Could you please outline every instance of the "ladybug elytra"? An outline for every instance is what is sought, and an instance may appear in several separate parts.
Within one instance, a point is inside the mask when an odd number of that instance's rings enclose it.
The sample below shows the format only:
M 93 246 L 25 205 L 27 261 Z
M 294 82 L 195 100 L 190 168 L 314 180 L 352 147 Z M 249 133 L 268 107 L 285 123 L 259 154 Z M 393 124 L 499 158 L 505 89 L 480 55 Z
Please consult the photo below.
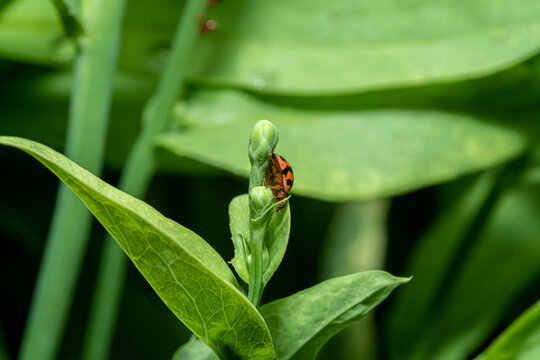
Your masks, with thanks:
M 285 199 L 289 194 L 293 185 L 294 179 L 294 175 L 291 167 L 288 161 L 285 160 L 281 155 L 275 154 L 269 154 L 270 162 L 265 174 L 265 181 L 267 188 L 271 189 L 276 202 Z M 285 201 L 276 207 L 276 212 L 281 210 L 284 207 Z

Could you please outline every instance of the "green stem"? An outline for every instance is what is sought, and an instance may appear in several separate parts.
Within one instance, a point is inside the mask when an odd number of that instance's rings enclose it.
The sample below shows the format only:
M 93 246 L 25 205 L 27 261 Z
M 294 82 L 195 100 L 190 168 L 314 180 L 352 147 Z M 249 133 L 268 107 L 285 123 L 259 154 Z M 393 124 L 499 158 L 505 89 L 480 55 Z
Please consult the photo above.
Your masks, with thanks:
M 68 130 L 65 153 L 74 161 L 96 174 L 101 172 L 108 119 L 108 115 L 113 89 L 113 80 L 116 69 L 120 44 L 122 19 L 124 14 L 125 0 L 97 0 L 90 3 L 86 10 L 85 34 L 80 38 L 80 52 L 74 64 L 74 80 L 71 101 Z M 42 263 L 40 268 L 18 359 L 27 360 L 41 359 L 46 360 L 54 358 L 57 352 L 71 304 L 75 284 L 79 274 L 91 224 L 91 215 L 85 207 L 67 187 L 60 186 Z
M 251 252 L 251 263 L 250 280 L 248 298 L 255 307 L 259 306 L 263 291 L 263 245 L 266 228 L 263 224 L 253 225 L 252 223 Z
M 184 79 L 192 51 L 198 37 L 197 26 L 197 16 L 205 11 L 205 0 L 189 0 L 181 16 L 166 65 L 155 92 L 145 108 L 143 115 L 143 127 L 129 156 L 128 161 L 120 179 L 119 188 L 136 197 L 143 197 L 148 187 L 156 167 L 153 157 L 153 136 L 160 133 L 166 128 L 173 105 L 182 94 Z M 105 240 L 90 316 L 86 339 L 83 349 L 83 359 L 88 360 L 106 359 L 109 351 L 117 316 L 127 265 L 127 258 L 113 239 L 108 235 Z

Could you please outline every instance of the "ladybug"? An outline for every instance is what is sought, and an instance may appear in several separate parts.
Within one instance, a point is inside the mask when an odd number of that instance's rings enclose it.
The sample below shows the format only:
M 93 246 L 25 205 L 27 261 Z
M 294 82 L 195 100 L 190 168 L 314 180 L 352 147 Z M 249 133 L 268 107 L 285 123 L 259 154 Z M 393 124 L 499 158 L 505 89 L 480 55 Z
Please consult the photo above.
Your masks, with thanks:
M 272 190 L 275 202 L 285 199 L 289 194 L 293 185 L 294 179 L 294 175 L 291 167 L 288 161 L 285 160 L 281 155 L 275 154 L 269 154 L 270 162 L 265 174 L 265 181 L 266 187 Z M 279 211 L 285 206 L 285 201 L 276 207 L 275 212 Z

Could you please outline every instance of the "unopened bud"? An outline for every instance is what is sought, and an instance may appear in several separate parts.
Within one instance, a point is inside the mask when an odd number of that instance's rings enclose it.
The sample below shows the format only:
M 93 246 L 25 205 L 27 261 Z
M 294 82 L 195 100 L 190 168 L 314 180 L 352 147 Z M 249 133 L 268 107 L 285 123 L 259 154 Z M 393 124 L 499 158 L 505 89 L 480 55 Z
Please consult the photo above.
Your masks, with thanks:
M 278 142 L 278 131 L 276 126 L 268 120 L 259 120 L 254 126 L 251 131 L 249 140 L 248 153 L 251 164 L 250 183 L 250 189 L 253 187 L 263 185 L 265 172 L 269 162 L 269 154 L 272 154 Z
M 258 186 L 251 189 L 249 194 L 251 215 L 251 219 L 255 219 L 260 217 L 274 204 L 273 199 L 273 194 L 271 190 L 263 186 Z

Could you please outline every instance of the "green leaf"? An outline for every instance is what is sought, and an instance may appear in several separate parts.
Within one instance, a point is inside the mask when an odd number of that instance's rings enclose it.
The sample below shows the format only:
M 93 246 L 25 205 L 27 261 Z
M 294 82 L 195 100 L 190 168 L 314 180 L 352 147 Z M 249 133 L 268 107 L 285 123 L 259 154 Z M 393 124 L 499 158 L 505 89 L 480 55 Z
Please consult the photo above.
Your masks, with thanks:
M 80 23 L 82 16 L 82 3 L 81 5 L 82 0 L 54 0 L 57 1 L 63 1 L 63 2 L 67 8 L 71 16 L 75 17 Z
M 470 0 L 466 2 L 417 0 L 408 2 L 355 0 L 344 0 L 337 2 L 303 0 L 285 1 L 244 1 L 221 2 L 208 17 L 218 21 L 218 30 L 202 35 L 196 60 L 192 65 L 191 79 L 198 82 L 239 86 L 272 93 L 303 94 L 329 94 L 447 82 L 488 75 L 512 66 L 538 53 L 540 28 L 536 20 L 540 12 L 538 3 L 533 0 Z M 0 51 L 6 56 L 31 62 L 63 62 L 72 58 L 74 47 L 58 47 L 58 39 L 62 34 L 62 27 L 50 1 L 32 0 L 18 0 L 9 5 L 9 15 L 0 18 Z M 168 44 L 173 34 L 179 7 L 178 1 L 160 0 L 150 3 L 130 2 L 127 14 L 121 62 L 123 68 L 155 74 L 163 67 Z
M 230 227 L 232 239 L 234 246 L 235 255 L 231 262 L 239 276 L 245 283 L 249 284 L 250 280 L 248 259 L 249 253 L 250 227 L 249 204 L 249 199 L 247 193 L 234 198 L 229 205 L 229 209 Z
M 391 196 L 456 178 L 465 174 L 484 169 L 505 161 L 519 154 L 526 144 L 525 136 L 517 131 L 467 115 L 421 110 L 321 111 L 276 106 L 235 91 L 213 91 L 201 93 L 192 100 L 185 117 L 197 124 L 178 133 L 172 133 L 158 139 L 158 144 L 180 156 L 192 158 L 243 176 L 249 176 L 249 165 L 245 160 L 245 151 L 250 128 L 255 120 L 263 118 L 270 119 L 278 126 L 281 140 L 275 151 L 283 155 L 291 164 L 295 174 L 293 193 L 331 201 L 346 201 Z
M 167 218 L 148 205 L 112 187 L 78 166 L 62 155 L 43 145 L 24 139 L 12 137 L 0 137 L 0 144 L 15 147 L 27 152 L 44 164 L 75 192 L 116 240 L 157 293 L 174 314 L 211 347 L 222 358 L 237 357 L 243 359 L 254 358 L 273 359 L 273 345 L 268 329 L 262 317 L 239 290 L 234 276 L 227 265 L 215 250 L 196 234 Z
M 173 356 L 171 360 L 216 360 L 218 359 L 216 355 L 211 348 L 198 338 L 193 336 L 189 341 L 177 349 Z
M 248 194 L 244 194 L 236 197 L 232 200 L 229 207 L 230 225 L 232 237 L 235 249 L 235 256 L 231 261 L 240 277 L 248 284 L 250 279 L 249 272 L 248 257 L 250 253 L 248 245 L 250 242 L 250 230 L 249 223 L 250 219 Z M 263 250 L 265 253 L 263 267 L 263 283 L 266 285 L 281 262 L 287 247 L 290 230 L 290 209 L 288 201 L 285 206 L 281 211 L 277 212 L 272 211 L 270 221 L 268 226 Z
M 467 358 L 496 330 L 505 313 L 517 300 L 517 296 L 528 290 L 540 273 L 540 244 L 537 237 L 540 232 L 540 194 L 536 188 L 512 188 L 502 193 L 493 204 L 491 209 L 486 209 L 485 204 L 493 201 L 494 173 L 482 177 L 449 208 L 420 239 L 419 245 L 411 257 L 407 270 L 416 274 L 414 283 L 399 293 L 388 313 L 384 347 L 390 350 L 389 359 L 412 359 L 455 360 Z M 510 176 L 515 175 L 511 170 Z
M 368 271 L 329 280 L 285 298 L 274 301 L 261 307 L 260 311 L 269 326 L 276 348 L 276 357 L 281 360 L 292 359 L 314 359 L 321 348 L 330 338 L 344 328 L 361 318 L 386 298 L 396 287 L 409 281 L 409 278 L 398 278 L 382 271 Z
M 301 94 L 330 94 L 444 82 L 482 76 L 504 69 L 536 54 L 540 46 L 539 3 L 533 0 L 470 0 L 465 2 L 445 0 L 439 1 L 348 0 L 342 1 L 308 0 L 280 1 L 246 0 L 222 2 L 210 16 L 219 24 L 216 31 L 201 38 L 193 73 L 194 78 L 221 85 L 237 86 L 274 93 Z
M 522 314 L 500 335 L 494 341 L 476 360 L 535 360 L 540 358 L 540 301 L 539 301 Z
M 71 61 L 76 53 L 76 48 L 74 43 L 64 35 L 61 19 L 56 10 L 53 1 L 18 0 L 12 1 L 2 10 L 0 18 L 0 52 L 3 57 L 34 63 L 57 64 L 64 64 Z

